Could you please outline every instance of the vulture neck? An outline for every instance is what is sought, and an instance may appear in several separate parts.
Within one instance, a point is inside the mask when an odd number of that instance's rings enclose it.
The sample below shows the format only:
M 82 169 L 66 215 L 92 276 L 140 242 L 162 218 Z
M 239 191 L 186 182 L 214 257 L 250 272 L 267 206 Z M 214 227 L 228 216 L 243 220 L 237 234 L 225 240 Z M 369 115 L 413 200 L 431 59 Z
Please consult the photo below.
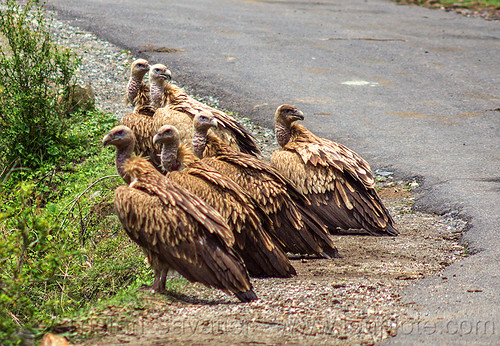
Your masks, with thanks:
M 290 126 L 288 126 L 279 122 L 276 122 L 275 127 L 275 133 L 278 144 L 282 147 L 284 147 L 289 141 L 291 137 L 291 130 Z
M 131 75 L 131 76 L 128 83 L 127 90 L 127 97 L 129 101 L 129 102 L 133 103 L 137 95 L 141 88 L 142 82 L 144 75 Z
M 150 87 L 150 94 L 152 105 L 157 108 L 160 108 L 164 106 L 163 103 L 163 95 L 164 91 L 163 82 L 159 82 L 156 80 L 151 80 Z
M 165 172 L 175 171 L 180 170 L 181 165 L 178 154 L 179 142 L 174 144 L 163 144 L 162 149 L 161 156 L 161 160 L 162 166 Z
M 128 161 L 131 157 L 134 150 L 134 148 L 135 144 L 132 142 L 128 144 L 117 148 L 116 160 L 116 164 L 117 170 L 121 178 L 128 184 L 130 183 L 130 178 L 125 172 L 125 166 Z
M 207 135 L 207 131 L 195 129 L 195 132 L 193 136 L 193 151 L 196 156 L 201 159 L 203 158 L 203 154 L 207 145 L 208 141 Z

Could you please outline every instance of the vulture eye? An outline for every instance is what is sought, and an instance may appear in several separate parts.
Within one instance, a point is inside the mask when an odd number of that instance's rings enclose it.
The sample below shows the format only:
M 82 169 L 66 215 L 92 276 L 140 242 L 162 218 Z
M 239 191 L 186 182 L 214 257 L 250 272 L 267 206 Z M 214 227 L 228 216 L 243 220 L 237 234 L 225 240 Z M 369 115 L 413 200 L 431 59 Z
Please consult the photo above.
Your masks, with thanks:
M 124 130 L 119 130 L 121 131 L 116 132 L 117 137 L 118 136 L 122 136 L 124 134 Z
M 172 132 L 171 129 L 166 129 L 164 132 L 164 134 L 170 134 Z
M 205 116 L 201 116 L 198 118 L 202 121 L 206 121 L 209 119 Z

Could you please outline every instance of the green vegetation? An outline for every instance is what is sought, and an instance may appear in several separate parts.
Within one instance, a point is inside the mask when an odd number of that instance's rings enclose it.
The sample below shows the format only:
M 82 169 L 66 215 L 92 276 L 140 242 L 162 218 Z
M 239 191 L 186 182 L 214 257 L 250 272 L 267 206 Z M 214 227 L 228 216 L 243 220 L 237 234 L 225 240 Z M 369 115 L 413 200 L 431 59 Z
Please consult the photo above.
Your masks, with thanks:
M 75 139 L 69 136 L 69 128 L 72 122 L 68 115 L 68 107 L 73 88 L 74 74 L 79 62 L 69 50 L 55 45 L 51 40 L 48 29 L 50 23 L 44 19 L 44 13 L 38 1 L 30 1 L 23 7 L 12 0 L 7 0 L 5 9 L 0 12 L 0 31 L 7 43 L 0 55 L 0 105 L 1 112 L 0 123 L 0 149 L 3 161 L 17 161 L 24 167 L 37 168 L 46 163 L 53 163 L 61 158 L 65 153 L 64 149 L 69 146 L 76 146 Z
M 102 137 L 117 121 L 111 116 L 94 109 L 92 102 L 75 102 L 75 73 L 79 61 L 72 52 L 55 44 L 49 33 L 50 22 L 46 17 L 42 4 L 37 0 L 29 0 L 25 6 L 19 6 L 15 0 L 6 0 L 0 14 L 0 138 L 0 344 L 21 343 L 23 336 L 31 333 L 38 336 L 49 330 L 66 318 L 80 315 L 97 305 L 106 306 L 108 300 L 132 296 L 133 303 L 135 289 L 150 280 L 151 274 L 143 255 L 124 233 L 112 210 L 113 189 L 122 182 L 116 175 L 113 150 L 101 148 Z
M 478 1 L 474 0 L 395 0 L 396 2 L 404 4 L 415 4 L 423 6 L 434 7 L 448 7 L 457 6 L 462 8 L 475 9 L 489 8 L 491 9 L 496 8 L 500 8 L 500 0 L 482 0 Z
M 442 3 L 445 6 L 455 5 L 462 6 L 466 8 L 476 9 L 479 8 L 489 8 L 500 7 L 500 0 L 484 0 L 480 1 L 468 0 L 442 0 L 438 2 Z

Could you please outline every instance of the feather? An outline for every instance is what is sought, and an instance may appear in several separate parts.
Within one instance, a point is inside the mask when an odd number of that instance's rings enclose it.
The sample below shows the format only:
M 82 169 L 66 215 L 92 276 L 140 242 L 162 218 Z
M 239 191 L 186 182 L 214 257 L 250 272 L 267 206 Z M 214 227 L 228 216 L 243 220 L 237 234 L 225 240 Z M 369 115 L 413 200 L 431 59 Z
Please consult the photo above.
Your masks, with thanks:
M 155 272 L 155 278 L 152 289 L 156 291 L 164 291 L 167 270 L 171 267 L 192 282 L 199 282 L 207 286 L 233 292 L 241 301 L 249 301 L 257 299 L 250 282 L 245 266 L 240 257 L 232 248 L 234 241 L 234 236 L 221 215 L 199 198 L 180 186 L 164 178 L 145 158 L 139 157 L 132 158 L 131 154 L 135 145 L 134 133 L 127 127 L 121 125 L 112 129 L 103 139 L 103 145 L 113 145 L 117 147 L 117 168 L 122 177 L 126 177 L 130 184 L 116 188 L 114 202 L 116 212 L 126 232 L 146 253 Z
M 199 113 L 216 118 L 219 125 L 218 129 L 214 129 L 214 134 L 237 150 L 253 155 L 258 155 L 260 152 L 255 137 L 231 116 L 217 109 L 196 100 L 190 96 L 181 88 L 161 77 L 167 69 L 164 65 L 158 64 L 151 67 L 150 71 L 151 87 L 151 99 L 156 101 L 155 106 L 159 108 L 165 107 L 188 115 L 191 120 Z
M 136 109 L 142 106 L 149 105 L 151 102 L 149 96 L 150 91 L 149 89 L 149 85 L 143 82 L 144 75 L 149 71 L 149 64 L 147 60 L 141 59 L 137 59 L 132 63 L 130 71 L 130 78 L 128 82 L 125 94 L 126 105 L 130 103 Z
M 194 121 L 195 131 L 195 138 L 203 138 L 193 142 L 193 148 L 197 154 L 204 157 L 202 161 L 218 170 L 222 175 L 231 178 L 259 203 L 264 211 L 271 219 L 274 225 L 274 237 L 278 239 L 286 251 L 294 253 L 320 255 L 326 257 L 334 257 L 338 255 L 332 239 L 328 234 L 326 227 L 315 217 L 304 212 L 310 202 L 293 186 L 289 180 L 284 177 L 276 170 L 268 164 L 251 155 L 239 152 L 232 149 L 218 138 L 207 132 L 211 123 L 200 116 L 196 116 Z
M 398 235 L 397 231 L 393 225 L 393 220 L 375 190 L 375 182 L 369 164 L 359 155 L 343 145 L 317 136 L 295 121 L 303 119 L 303 114 L 294 107 L 289 105 L 281 105 L 275 113 L 275 123 L 276 137 L 282 149 L 273 153 L 271 159 L 272 165 L 286 177 L 296 183 L 299 190 L 310 199 L 312 203 L 311 208 L 329 228 L 334 233 L 342 233 L 351 229 L 362 230 L 366 233 L 374 235 Z
M 162 144 L 162 164 L 169 181 L 176 182 L 204 200 L 221 214 L 225 219 L 233 232 L 236 243 L 235 249 L 242 257 L 251 275 L 258 277 L 288 277 L 295 275 L 295 271 L 288 259 L 279 246 L 274 243 L 268 231 L 273 228 L 272 222 L 253 198 L 234 182 L 203 162 L 185 145 L 180 144 L 179 134 L 176 128 L 172 126 L 166 125 L 161 127 L 155 136 L 154 141 Z M 176 171 L 173 167 L 183 167 L 181 171 Z

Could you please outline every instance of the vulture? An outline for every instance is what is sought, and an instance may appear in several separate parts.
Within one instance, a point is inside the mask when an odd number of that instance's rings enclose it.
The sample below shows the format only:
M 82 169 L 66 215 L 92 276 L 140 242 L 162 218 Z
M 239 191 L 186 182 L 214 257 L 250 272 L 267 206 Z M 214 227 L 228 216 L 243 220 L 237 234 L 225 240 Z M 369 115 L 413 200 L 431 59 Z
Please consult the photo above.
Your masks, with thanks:
M 170 267 L 192 282 L 199 282 L 207 286 L 234 293 L 238 299 L 244 302 L 252 301 L 257 299 L 244 264 L 241 258 L 232 248 L 235 240 L 233 234 L 220 214 L 198 197 L 176 184 L 169 181 L 144 158 L 131 156 L 135 145 L 134 133 L 126 126 L 120 125 L 111 130 L 103 139 L 103 146 L 114 145 L 117 149 L 116 162 L 118 172 L 129 185 L 118 187 L 115 192 L 114 202 L 115 210 L 128 236 L 145 251 L 155 272 L 155 278 L 151 288 L 153 292 L 164 292 L 167 273 Z
M 161 171 L 160 148 L 152 143 L 151 139 L 162 125 L 171 124 L 177 126 L 184 141 L 191 143 L 192 139 L 192 127 L 191 120 L 186 114 L 163 108 L 157 109 L 151 105 L 145 105 L 139 107 L 133 112 L 126 114 L 122 119 L 121 124 L 130 128 L 134 133 L 136 140 L 136 144 L 134 150 L 135 154 L 146 157 L 157 169 Z
M 150 95 L 153 105 L 158 108 L 165 107 L 188 115 L 191 120 L 189 123 L 192 129 L 192 120 L 197 113 L 213 116 L 217 119 L 219 126 L 214 132 L 217 136 L 236 150 L 253 155 L 258 155 L 260 152 L 254 136 L 249 132 L 231 116 L 221 111 L 196 100 L 188 95 L 183 89 L 169 82 L 169 80 L 166 66 L 161 64 L 151 66 L 149 74 L 151 86 Z
M 153 142 L 162 144 L 161 161 L 168 180 L 184 187 L 205 201 L 215 209 L 223 216 L 233 232 L 235 240 L 233 248 L 240 254 L 247 267 L 249 274 L 254 277 L 290 277 L 296 274 L 295 270 L 284 252 L 273 241 L 267 231 L 273 228 L 272 222 L 256 202 L 237 184 L 200 160 L 187 145 L 181 144 L 179 134 L 176 128 L 170 125 L 163 125 L 153 139 Z
M 292 106 L 287 104 L 279 106 L 275 114 L 275 129 L 276 137 L 281 149 L 273 153 L 271 159 L 272 165 L 283 175 L 295 183 L 299 191 L 309 198 L 312 204 L 311 208 L 329 228 L 330 232 L 349 233 L 348 230 L 358 230 L 365 234 L 394 236 L 399 233 L 394 227 L 392 218 L 379 197 L 375 189 L 374 179 L 369 164 L 355 152 L 341 144 L 317 136 L 295 121 L 304 119 L 303 113 Z
M 213 119 L 197 114 L 194 119 L 195 134 L 193 140 L 193 148 L 195 155 L 202 159 L 202 161 L 218 170 L 222 175 L 231 178 L 256 200 L 273 222 L 274 236 L 279 240 L 285 251 L 296 254 L 304 254 L 320 256 L 327 258 L 339 257 L 338 252 L 326 227 L 313 213 L 309 212 L 309 202 L 293 185 L 289 180 L 285 178 L 276 170 L 268 164 L 251 155 L 233 150 L 218 138 L 207 131 L 215 125 Z
M 126 92 L 126 104 L 130 104 L 136 108 L 146 105 L 150 105 L 150 93 L 149 86 L 143 82 L 144 75 L 149 71 L 150 66 L 147 60 L 141 59 L 137 59 L 132 63 L 130 71 L 130 78 L 127 85 Z

